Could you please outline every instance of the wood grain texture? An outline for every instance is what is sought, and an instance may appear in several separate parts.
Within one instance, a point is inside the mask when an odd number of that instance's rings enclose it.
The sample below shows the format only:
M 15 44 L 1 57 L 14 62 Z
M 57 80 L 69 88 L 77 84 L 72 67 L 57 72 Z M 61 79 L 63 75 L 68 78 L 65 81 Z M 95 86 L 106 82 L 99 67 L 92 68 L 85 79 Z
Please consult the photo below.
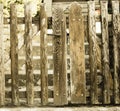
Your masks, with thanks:
M 33 70 L 33 66 L 32 59 L 33 61 L 32 46 L 32 16 L 31 7 L 31 3 L 26 3 L 25 6 L 25 40 L 24 38 L 25 42 L 25 46 L 26 58 L 25 62 L 26 64 L 26 89 L 27 99 L 27 103 L 29 106 L 33 105 L 34 95 L 34 86 L 33 82 L 34 82 Z
M 52 0 L 44 0 L 46 13 L 47 15 L 47 17 L 51 17 L 52 15 Z
M 64 16 L 63 18 L 63 10 L 61 8 L 57 7 L 55 7 L 53 11 L 53 24 L 52 22 L 53 28 L 53 33 L 54 37 L 53 41 L 54 45 L 54 56 L 53 54 L 54 58 L 54 104 L 57 106 L 63 105 L 67 104 L 67 81 L 66 64 L 66 40 L 65 36 L 66 38 L 65 24 L 65 20 L 63 20 Z
M 66 50 L 67 52 L 67 48 L 66 44 L 67 46 L 66 41 L 67 37 L 66 36 L 66 18 L 67 17 L 63 16 L 63 19 L 61 23 L 61 52 L 62 52 L 61 56 L 60 71 L 60 89 L 59 87 L 60 93 L 61 103 L 59 104 L 63 105 L 67 105 L 68 103 L 68 101 L 67 98 L 68 100 L 67 95 L 67 59 L 66 58 L 67 54 Z
M 83 18 L 81 10 L 81 6 L 79 5 L 75 2 L 76 3 L 72 3 L 70 8 L 69 17 L 69 26 L 70 34 L 69 32 L 70 36 L 70 49 L 71 65 L 71 103 L 75 103 L 78 104 L 78 103 L 82 104 L 86 103 L 86 99 L 85 90 L 86 86 L 85 69 L 85 57 L 84 40 L 84 25 Z
M 110 74 L 109 59 L 109 42 L 108 27 L 108 2 L 106 1 L 101 1 L 101 13 L 102 29 L 102 72 L 104 77 L 103 81 L 104 79 L 104 86 L 103 93 L 104 97 L 103 102 L 105 104 L 110 104 L 110 88 L 112 84 L 113 86 L 112 82 L 111 73 Z
M 53 14 L 52 17 L 53 15 L 52 21 L 53 19 L 52 25 L 54 37 L 53 39 L 54 49 L 53 48 L 54 52 L 54 56 L 53 54 L 54 62 L 53 60 L 54 64 L 54 103 L 56 106 L 60 105 L 60 89 L 59 91 L 60 85 L 60 69 L 61 71 L 60 67 L 61 55 L 61 48 L 60 50 L 61 46 L 60 48 L 61 44 L 61 37 L 60 39 L 61 35 L 61 27 L 62 13 L 62 9 L 57 7 L 55 7 L 52 14 Z
M 118 47 L 117 45 L 118 49 L 118 60 L 119 62 L 118 67 L 119 65 L 118 72 L 118 77 L 119 77 L 120 69 L 120 56 L 119 58 L 120 52 L 120 47 L 119 43 L 120 45 L 120 40 L 119 36 L 120 32 L 120 14 L 117 15 L 117 19 L 118 23 L 117 21 L 118 25 L 118 37 L 117 41 Z M 119 89 L 120 87 L 120 83 L 119 78 L 118 79 L 117 79 L 119 83 L 118 82 L 119 85 Z M 120 104 L 120 98 L 118 99 L 119 101 Z M 119 90 L 120 93 L 120 88 Z
M 119 38 L 118 33 L 119 35 L 118 29 L 119 25 L 118 21 L 119 7 L 119 1 L 112 1 L 113 16 L 113 22 L 112 20 L 113 26 L 113 40 L 114 54 L 114 83 L 113 81 L 114 87 L 114 100 L 115 104 L 119 104 L 120 102 L 120 92 L 119 89 L 120 87 L 119 84 L 120 86 L 119 81 L 119 67 L 120 69 L 119 65 L 119 61 L 118 48 L 118 42 Z
M 47 64 L 48 66 L 47 53 L 47 40 L 46 42 L 47 34 L 47 16 L 45 10 L 45 6 L 43 5 L 41 5 L 40 12 L 40 30 L 41 28 L 40 32 L 41 30 L 40 35 L 40 45 L 41 43 L 40 48 L 40 55 L 41 59 L 40 63 L 41 77 L 41 92 L 42 90 L 41 95 L 41 104 L 43 105 L 47 105 L 48 101 L 48 75 L 47 71 L 48 73 L 48 68 Z
M 88 15 L 88 21 L 89 25 L 88 23 L 89 27 L 88 25 L 89 29 L 89 51 L 90 59 L 89 57 L 90 62 L 90 66 L 91 82 L 91 87 L 90 85 L 91 89 L 90 88 L 91 92 L 90 90 L 91 101 L 91 104 L 97 104 L 98 102 L 98 93 L 97 88 L 98 90 L 97 85 L 97 59 L 96 55 L 97 57 L 96 52 L 97 52 L 96 45 L 96 34 L 95 19 L 95 3 L 94 1 L 90 1 L 88 6 L 89 10 Z
M 12 84 L 12 101 L 13 105 L 19 105 L 19 85 L 18 80 L 19 82 L 18 75 L 18 41 L 17 30 L 18 32 L 17 27 L 17 8 L 15 4 L 11 4 L 10 9 L 11 9 L 10 12 L 11 19 L 10 20 L 10 47 L 11 45 L 10 50 L 10 52 L 11 56 L 10 54 L 11 60 L 11 68 Z
M 3 37 L 3 6 L 4 5 L 0 4 L 0 106 L 6 105 L 5 104 L 5 79 L 4 66 L 4 50 Z

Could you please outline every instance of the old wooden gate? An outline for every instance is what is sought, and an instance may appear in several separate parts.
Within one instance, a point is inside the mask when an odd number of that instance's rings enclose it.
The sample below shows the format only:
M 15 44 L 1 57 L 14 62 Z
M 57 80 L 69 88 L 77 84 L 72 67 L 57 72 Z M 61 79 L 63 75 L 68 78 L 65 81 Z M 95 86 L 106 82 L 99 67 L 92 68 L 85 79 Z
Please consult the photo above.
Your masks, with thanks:
M 120 68 L 119 51 L 119 30 L 120 23 L 119 6 L 119 1 L 112 1 L 112 4 L 110 4 L 106 1 L 101 1 L 100 4 L 96 4 L 94 1 L 84 2 L 64 3 L 63 7 L 59 2 L 59 8 L 57 3 L 53 4 L 53 8 L 52 17 L 47 17 L 44 3 L 40 5 L 40 13 L 38 16 L 32 17 L 31 3 L 25 4 L 25 9 L 24 13 L 25 17 L 17 17 L 17 4 L 11 4 L 10 9 L 10 18 L 3 17 L 3 6 L 4 5 L 0 4 L 0 106 L 14 105 L 19 106 L 19 105 L 34 106 L 41 106 L 45 105 L 50 106 L 58 106 L 69 105 L 69 102 L 71 105 L 78 104 L 80 105 L 85 104 L 93 104 L 91 105 L 100 104 L 120 104 L 120 91 L 119 72 Z M 109 4 L 112 8 L 112 11 L 109 10 Z M 21 33 L 21 26 L 23 31 Z

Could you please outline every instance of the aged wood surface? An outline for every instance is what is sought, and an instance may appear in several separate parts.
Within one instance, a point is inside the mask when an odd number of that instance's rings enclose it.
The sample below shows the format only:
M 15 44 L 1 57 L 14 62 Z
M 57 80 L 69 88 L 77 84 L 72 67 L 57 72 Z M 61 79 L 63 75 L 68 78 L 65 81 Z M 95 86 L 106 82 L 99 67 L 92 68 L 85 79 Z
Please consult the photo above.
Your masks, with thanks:
M 59 90 L 60 90 L 61 105 L 65 105 L 68 104 L 67 95 L 67 61 L 66 57 L 67 53 L 66 50 L 67 52 L 66 42 L 66 38 L 67 40 L 66 35 L 66 18 L 64 15 L 63 18 L 61 25 L 62 29 L 61 27 L 61 53 L 63 53 L 59 56 L 61 56 L 61 60 L 60 63 L 61 61 L 60 66 L 60 86 Z
M 25 42 L 25 46 L 26 58 L 25 63 L 26 61 L 26 88 L 27 100 L 27 104 L 29 105 L 33 105 L 34 97 L 34 81 L 33 70 L 33 66 L 32 59 L 33 61 L 32 46 L 32 16 L 31 7 L 31 3 L 26 3 L 25 6 L 25 39 L 24 37 Z
M 114 83 L 113 81 L 114 87 L 114 100 L 115 104 L 119 104 L 120 102 L 120 94 L 119 87 L 120 89 L 119 82 L 119 67 L 120 69 L 119 65 L 119 61 L 118 48 L 118 42 L 119 38 L 118 33 L 119 35 L 118 28 L 119 24 L 118 21 L 119 7 L 119 1 L 112 1 L 113 16 L 113 23 L 112 21 L 113 25 L 113 40 L 114 54 Z
M 47 43 L 46 39 L 47 35 L 47 16 L 45 11 L 45 7 L 42 3 L 40 10 L 40 30 L 41 28 L 40 32 L 41 30 L 40 35 L 40 55 L 41 59 L 40 63 L 41 77 L 41 92 L 42 90 L 41 95 L 41 104 L 43 105 L 47 105 L 48 101 L 48 72 L 47 74 L 48 70 L 48 68 L 47 64 L 48 66 L 47 53 Z
M 84 41 L 84 25 L 83 18 L 81 10 L 81 6 L 79 5 L 75 2 L 76 3 L 72 3 L 70 8 L 69 17 L 69 26 L 70 34 L 69 32 L 70 36 L 70 49 L 71 65 L 71 103 L 78 103 L 82 104 L 86 103 L 86 95 L 85 91 L 86 87 L 85 72 L 85 58 L 84 54 L 85 56 Z
M 10 54 L 11 62 L 11 68 L 12 84 L 12 101 L 13 105 L 19 105 L 19 85 L 18 81 L 19 83 L 18 74 L 18 41 L 17 30 L 18 32 L 17 27 L 17 8 L 15 4 L 11 4 L 10 9 L 11 9 L 10 12 L 11 19 L 10 20 L 10 47 L 11 45 L 10 50 L 10 52 L 11 56 Z
M 66 88 L 67 83 L 65 82 L 67 82 L 66 75 L 67 77 L 66 68 L 66 42 L 65 37 L 66 37 L 65 33 L 66 35 L 65 26 L 65 20 L 62 19 L 64 19 L 63 14 L 63 10 L 61 8 L 57 7 L 55 7 L 53 11 L 53 29 L 54 41 L 53 39 L 54 45 L 54 56 L 53 54 L 54 62 L 54 104 L 57 105 L 62 105 L 67 104 L 67 86 Z
M 62 9 L 57 7 L 55 7 L 52 14 L 53 18 L 52 21 L 53 19 L 52 25 L 54 37 L 53 41 L 54 47 L 53 53 L 55 54 L 53 55 L 54 61 L 54 104 L 56 105 L 60 105 L 60 89 L 59 91 L 60 85 L 60 69 L 61 71 L 60 67 L 61 55 L 60 56 L 61 50 L 60 51 L 61 39 L 61 27 L 62 13 Z
M 103 50 L 102 55 L 102 72 L 104 77 L 103 81 L 104 79 L 104 84 L 103 93 L 104 97 L 103 102 L 105 104 L 109 104 L 110 102 L 110 86 L 111 88 L 110 84 L 111 86 L 110 82 L 112 81 L 110 77 L 111 77 L 111 75 L 109 65 L 109 42 L 108 27 L 108 7 L 107 9 L 108 5 L 108 2 L 106 1 L 101 1 L 101 13 L 102 29 L 102 52 Z
M 4 105 L 5 103 L 5 79 L 4 66 L 4 50 L 3 37 L 3 6 L 4 5 L 0 4 L 0 106 Z
M 91 101 L 91 104 L 97 104 L 98 102 L 98 93 L 97 88 L 98 90 L 97 85 L 97 59 L 96 55 L 97 57 L 96 52 L 97 52 L 95 38 L 96 40 L 96 35 L 95 20 L 95 3 L 94 1 L 90 1 L 89 4 L 88 8 L 89 8 L 88 16 L 88 20 L 89 24 L 88 23 L 89 27 L 88 25 L 89 29 L 89 49 L 90 59 L 89 57 L 90 61 L 90 66 L 91 82 L 91 87 L 90 85 L 91 89 L 90 88 L 91 92 L 90 90 Z
M 52 0 L 44 0 L 46 13 L 47 15 L 47 17 L 51 17 L 52 15 Z
M 67 98 L 67 77 L 66 70 L 70 75 L 72 77 L 70 72 L 71 70 L 66 69 L 66 35 L 66 24 L 63 15 L 62 11 L 57 15 L 59 19 L 53 19 L 54 25 L 54 32 L 47 33 L 52 37 L 54 36 L 54 53 L 49 51 L 52 50 L 53 45 L 52 43 L 51 48 L 48 48 L 49 40 L 46 41 L 46 30 L 49 32 L 47 29 L 47 23 L 46 19 L 41 19 L 41 17 L 35 18 L 32 22 L 37 23 L 41 26 L 40 32 L 41 42 L 36 45 L 41 52 L 42 53 L 36 51 L 35 47 L 32 52 L 32 47 L 31 43 L 33 35 L 31 34 L 32 30 L 32 24 L 30 19 L 29 26 L 27 25 L 25 36 L 25 41 L 27 40 L 26 35 L 32 38 L 24 43 L 29 45 L 30 53 L 27 55 L 30 55 L 30 65 L 31 67 L 29 71 L 34 68 L 34 75 L 30 76 L 33 79 L 27 79 L 27 84 L 32 83 L 31 87 L 26 87 L 34 91 L 34 95 L 32 92 L 32 96 L 29 92 L 29 97 L 31 97 L 34 102 L 34 106 L 36 106 L 35 100 L 38 99 L 38 106 L 40 106 L 40 98 L 43 105 L 51 105 L 50 102 L 54 106 L 64 105 L 68 103 L 67 99 L 71 99 L 73 104 L 75 103 L 82 104 L 83 102 L 73 102 L 73 98 Z M 113 73 L 114 85 L 111 81 L 111 75 L 109 71 L 109 51 L 108 44 L 109 46 L 108 25 L 108 21 L 109 23 L 108 17 L 109 15 L 107 11 L 107 1 L 101 1 L 101 11 L 100 19 L 102 23 L 102 36 L 102 49 L 102 66 L 103 72 L 101 75 L 100 69 L 98 72 L 97 70 L 96 43 L 94 40 L 96 39 L 95 27 L 95 17 L 99 16 L 95 16 L 95 9 L 92 10 L 93 13 L 89 15 L 89 24 L 88 26 L 90 29 L 88 33 L 89 37 L 89 43 L 86 43 L 86 39 L 84 40 L 85 42 L 83 46 L 87 44 L 91 48 L 90 57 L 90 63 L 92 60 L 93 65 L 90 66 L 92 68 L 89 72 L 89 69 L 85 70 L 87 75 L 91 76 L 91 88 L 90 83 L 89 77 L 85 83 L 81 77 L 81 76 L 74 78 L 76 85 L 79 79 L 79 84 L 86 83 L 86 91 L 84 91 L 86 98 L 85 104 L 90 103 L 90 98 L 93 104 L 99 104 L 98 99 L 101 104 L 103 99 L 103 104 L 109 104 L 110 102 L 110 95 L 116 105 L 120 103 L 120 90 L 119 92 L 120 86 L 119 77 L 120 65 L 119 67 L 120 61 L 118 48 L 119 46 L 119 23 L 120 19 L 119 12 L 119 3 L 115 1 L 112 3 L 116 3 L 113 6 L 113 17 L 112 15 L 113 30 L 114 58 L 114 72 L 111 68 L 112 75 Z M 26 76 L 23 70 L 17 76 L 17 81 L 15 78 L 17 85 L 19 80 L 19 90 L 18 92 L 18 86 L 13 86 L 18 93 L 14 92 L 18 95 L 18 104 L 13 102 L 14 105 L 22 104 L 26 102 L 26 96 L 27 94 L 25 85 L 26 83 Z M 11 72 L 5 74 L 6 82 L 4 86 L 3 83 L 4 79 L 0 78 L 1 82 L 0 86 L 1 90 L 0 95 L 3 94 L 3 96 L 0 96 L 0 100 L 5 97 L 5 104 L 7 103 L 9 98 L 9 103 L 11 103 L 11 97 L 12 93 L 11 88 L 12 84 L 11 83 Z M 81 34 L 80 30 L 82 26 L 81 22 L 79 23 L 79 19 L 73 19 L 72 24 L 76 23 L 78 25 L 72 25 L 71 31 L 67 32 L 67 38 L 71 32 L 78 30 L 79 35 L 76 33 L 72 36 L 81 39 L 76 42 L 75 38 L 73 38 L 72 42 L 70 40 L 70 44 L 73 43 L 74 41 L 74 49 L 72 45 L 72 52 L 80 52 L 75 47 L 80 46 L 81 42 L 82 32 Z M 9 23 L 13 23 L 11 27 L 19 23 L 25 23 L 26 17 L 21 19 L 17 18 L 17 23 L 11 20 Z M 19 50 L 16 49 L 15 43 L 16 39 L 11 40 L 14 46 L 14 51 L 18 53 Z M 0 43 L 0 58 L 3 58 L 2 44 Z M 53 65 L 47 63 L 47 57 L 51 63 L 54 61 L 55 70 L 53 72 Z M 81 51 L 79 54 L 73 53 L 76 54 L 77 64 L 81 57 L 80 55 Z M 89 58 L 88 51 L 85 50 L 87 55 L 86 56 L 84 52 L 84 55 L 87 62 Z M 46 54 L 50 55 L 50 53 L 54 55 L 56 61 L 55 62 L 52 56 L 47 56 Z M 20 62 L 25 60 L 24 56 L 20 56 Z M 36 86 L 36 78 L 39 78 L 38 86 Z M 14 34 L 19 31 L 16 31 L 14 27 L 11 33 L 15 32 Z M 1 40 L 3 30 L 1 29 L 0 42 L 2 39 Z M 73 58 L 75 56 L 67 56 L 67 59 Z M 33 56 L 33 63 L 32 62 L 32 53 L 36 54 L 36 56 Z M 79 86 L 75 85 L 80 88 L 78 88 L 80 91 L 83 86 Z M 79 29 L 73 28 L 79 25 L 80 26 Z M 53 77 L 55 71 L 59 73 Z M 114 86 L 114 90 L 111 91 L 111 86 Z M 2 27 L 1 20 L 0 18 L 0 27 Z M 89 62 L 88 63 L 86 67 L 89 68 Z M 25 84 L 20 84 L 22 80 Z M 19 58 L 16 59 L 14 54 L 14 59 L 15 61 Z M 4 88 L 6 88 L 4 94 L 3 92 Z M 31 64 L 35 64 L 33 68 Z M 32 105 L 29 101 L 28 105 Z M 0 103 L 0 105 L 4 105 L 4 103 Z M 50 77 L 47 77 L 47 72 Z M 67 19 L 68 21 L 68 15 L 66 15 Z M 35 86 L 32 85 L 34 81 Z M 83 21 L 87 23 L 83 18 Z M 40 78 L 44 78 L 41 81 Z M 102 91 L 102 87 L 105 86 Z M 54 82 L 55 85 L 53 85 L 53 80 Z M 90 6 L 93 8 L 95 6 Z M 45 14 L 45 18 L 49 19 L 47 18 Z M 85 28 L 83 27 L 83 28 L 85 32 Z M 0 68 L 2 67 L 0 63 Z M 82 98 L 76 97 L 78 99 Z M 13 71 L 15 72 L 16 68 Z M 91 94 L 88 92 L 91 91 Z M 104 97 L 102 94 L 103 91 Z M 2 77 L 1 75 L 0 73 L 0 77 Z M 15 37 L 13 36 L 10 38 Z M 13 53 L 15 52 L 10 51 Z M 16 65 L 13 66 L 17 67 Z M 90 72 L 93 71 L 93 73 Z M 1 17 L 1 12 L 0 15 Z M 40 71 L 41 68 L 41 73 Z M 28 73 L 31 74 L 33 73 Z M 41 84 L 41 89 L 40 87 Z M 40 97 L 41 94 L 41 99 Z
M 120 37 L 119 39 L 120 35 L 119 37 L 120 31 L 120 14 L 118 14 L 117 17 L 118 30 L 118 37 L 117 41 L 118 47 L 117 45 L 118 49 L 118 60 L 119 62 L 118 67 L 119 65 L 118 72 L 118 76 L 119 78 L 120 68 L 120 55 L 119 57 L 120 53 Z M 120 82 L 118 77 L 119 87 L 120 88 Z M 119 101 L 120 104 L 120 98 L 118 99 Z M 120 89 L 119 90 L 120 93 Z

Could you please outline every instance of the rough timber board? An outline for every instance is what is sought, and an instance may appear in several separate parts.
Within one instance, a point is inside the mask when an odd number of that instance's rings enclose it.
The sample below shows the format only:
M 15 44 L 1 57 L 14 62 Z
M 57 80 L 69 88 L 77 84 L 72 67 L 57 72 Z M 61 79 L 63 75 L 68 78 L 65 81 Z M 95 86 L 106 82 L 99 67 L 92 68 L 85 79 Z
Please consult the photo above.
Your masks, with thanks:
M 54 61 L 54 81 L 53 79 L 54 83 L 54 105 L 58 106 L 62 105 L 67 104 L 67 92 L 66 85 L 67 87 L 67 83 L 66 79 L 67 81 L 66 64 L 66 50 L 65 52 L 66 46 L 66 42 L 65 37 L 66 39 L 65 24 L 66 23 L 65 20 L 62 18 L 64 18 L 63 14 L 63 10 L 61 8 L 57 7 L 55 7 L 53 11 L 53 29 L 54 39 L 53 37 L 54 45 L 54 52 L 53 56 L 54 60 L 53 63 Z
M 60 63 L 61 61 L 61 57 L 62 57 L 60 53 L 61 53 L 61 42 L 62 44 L 61 39 L 61 21 L 63 16 L 63 12 L 61 8 L 57 7 L 55 7 L 52 13 L 53 15 L 53 20 L 52 25 L 53 25 L 52 27 L 54 35 L 53 44 L 54 42 L 54 56 L 53 54 L 54 62 L 54 103 L 55 105 L 59 105 L 61 104 L 60 89 L 59 90 L 60 86 L 60 75 L 61 67 Z
M 96 62 L 97 58 L 96 54 L 97 50 L 96 52 L 95 39 L 96 41 L 95 37 L 96 39 L 95 26 L 95 5 L 94 1 L 89 1 L 89 11 L 88 22 L 89 26 L 88 24 L 89 30 L 89 50 L 90 60 L 89 58 L 90 62 L 90 78 L 91 82 L 90 86 L 91 84 L 90 88 L 91 87 L 90 91 L 91 99 L 91 103 L 93 104 L 97 104 L 98 102 L 98 91 L 96 90 L 98 90 L 97 86 L 98 88 L 97 83 L 97 60 Z
M 61 34 L 62 39 L 61 37 L 62 44 L 62 48 L 61 46 L 62 50 L 62 56 L 61 65 L 62 63 L 61 68 L 60 83 L 60 91 L 61 101 L 61 105 L 63 105 L 68 104 L 67 95 L 67 59 L 66 61 L 67 52 L 66 47 L 67 49 L 66 38 L 66 30 L 65 32 L 66 28 L 66 17 L 63 16 L 63 20 L 61 24 L 62 29 Z
M 3 42 L 3 32 L 2 34 L 3 28 L 3 6 L 4 5 L 0 4 L 0 19 L 1 17 L 0 22 L 0 30 L 1 28 L 0 33 L 0 42 L 1 40 L 0 47 L 0 93 L 1 91 L 0 96 L 0 106 L 3 105 L 4 105 L 5 93 L 4 95 L 5 91 L 5 82 L 4 69 L 4 52 L 3 54 L 4 50 L 3 52 L 4 47 Z
M 40 56 L 41 58 L 40 63 L 41 77 L 41 91 L 42 89 L 41 94 L 41 101 L 42 105 L 47 105 L 48 101 L 48 91 L 47 86 L 48 88 L 48 81 L 47 83 L 48 79 L 47 70 L 48 65 L 47 67 L 48 62 L 47 55 L 47 49 L 46 51 L 47 47 L 46 49 L 47 45 L 47 41 L 46 40 L 47 36 L 46 32 L 47 34 L 47 16 L 45 10 L 45 6 L 43 5 L 41 5 L 41 9 L 40 18 L 41 21 L 40 24 L 41 22 L 40 26 L 41 30 L 40 37 L 40 45 L 41 43 L 40 48 Z
M 114 102 L 115 104 L 119 104 L 120 102 L 119 97 L 120 99 L 120 95 L 118 94 L 120 94 L 119 89 L 119 59 L 118 48 L 119 44 L 118 46 L 119 42 L 118 44 L 119 36 L 118 37 L 119 33 L 119 29 L 118 31 L 119 27 L 119 15 L 118 17 L 119 11 L 119 1 L 115 0 L 117 1 L 112 1 L 113 16 L 113 22 L 112 20 L 113 24 L 113 44 L 114 50 L 113 48 L 114 54 L 114 78 L 113 83 L 114 87 L 113 85 L 114 89 L 114 93 L 113 91 L 114 97 Z
M 70 48 L 71 64 L 71 103 L 75 103 L 79 104 L 77 103 L 84 104 L 86 102 L 85 87 L 86 87 L 85 84 L 86 83 L 85 78 L 85 58 L 84 60 L 85 56 L 84 51 L 85 53 L 84 48 L 84 27 L 83 18 L 80 5 L 79 5 L 75 2 L 72 4 L 71 4 L 69 16 L 69 22 L 70 38 Z
M 11 18 L 10 31 L 10 47 L 11 45 L 10 49 L 11 65 L 11 70 L 12 86 L 12 102 L 14 105 L 18 105 L 19 103 L 19 96 L 18 81 L 18 41 L 17 30 L 18 32 L 17 27 L 17 9 L 15 4 L 11 4 L 10 7 L 11 11 L 10 14 Z
M 52 0 L 44 0 L 45 6 L 45 10 L 47 11 L 47 15 L 48 17 L 52 16 Z
M 102 57 L 103 55 L 102 59 L 103 57 L 102 61 L 103 65 L 102 64 L 103 69 L 102 67 L 103 70 L 102 70 L 104 78 L 104 89 L 103 93 L 104 97 L 103 97 L 104 99 L 103 100 L 104 104 L 109 104 L 110 102 L 110 81 L 108 80 L 111 80 L 110 75 L 109 60 L 109 42 L 108 27 L 108 20 L 107 16 L 108 12 L 106 11 L 108 11 L 107 6 L 108 6 L 108 2 L 107 1 L 105 2 L 101 1 L 101 12 L 102 16 L 101 14 L 102 28 L 102 46 L 103 44 L 102 52 L 103 50 Z
M 34 94 L 33 87 L 33 69 L 32 56 L 33 58 L 32 49 L 32 40 L 31 42 L 32 36 L 32 27 L 31 29 L 32 25 L 32 18 L 31 7 L 30 9 L 31 5 L 30 3 L 26 3 L 25 6 L 25 36 L 24 34 L 25 40 L 25 45 L 26 59 L 25 61 L 26 65 L 26 88 L 27 100 L 27 104 L 29 105 L 33 105 Z

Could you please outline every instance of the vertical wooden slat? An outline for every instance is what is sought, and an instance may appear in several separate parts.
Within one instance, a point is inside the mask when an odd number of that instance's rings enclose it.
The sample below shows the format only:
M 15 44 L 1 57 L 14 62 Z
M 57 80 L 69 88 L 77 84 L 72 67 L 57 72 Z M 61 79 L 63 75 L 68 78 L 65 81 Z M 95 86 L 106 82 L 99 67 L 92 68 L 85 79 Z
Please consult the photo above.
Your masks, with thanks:
M 103 49 L 102 56 L 103 56 L 102 59 L 102 71 L 104 78 L 104 86 L 103 93 L 104 97 L 103 102 L 105 104 L 109 104 L 110 102 L 110 83 L 111 79 L 110 76 L 111 78 L 110 74 L 109 61 L 109 43 L 108 28 L 108 2 L 106 1 L 101 1 L 101 13 L 102 27 L 102 51 Z
M 60 72 L 60 88 L 59 86 L 61 101 L 61 105 L 63 105 L 68 104 L 67 95 L 67 63 L 66 54 L 67 56 L 66 47 L 66 38 L 67 40 L 66 35 L 66 18 L 64 15 L 63 18 L 61 25 L 61 54 L 62 52 L 61 56 L 60 69 L 61 69 Z
M 44 0 L 46 12 L 48 17 L 51 17 L 52 15 L 52 0 Z
M 119 65 L 118 63 L 119 68 L 117 69 L 119 70 L 118 73 L 119 71 L 118 76 L 119 77 L 120 70 L 120 56 L 119 58 L 120 52 L 120 44 L 119 46 L 120 42 L 120 37 L 119 39 L 120 35 L 119 37 L 120 31 L 120 14 L 118 14 L 117 17 L 118 29 L 118 38 L 117 42 L 118 46 L 117 45 L 118 49 L 118 59 Z M 120 82 L 119 78 L 118 79 L 119 84 L 118 82 L 119 86 L 119 97 L 118 101 L 119 101 L 118 103 L 120 104 Z
M 5 81 L 4 68 L 4 52 L 3 39 L 3 4 L 0 4 L 0 106 L 4 105 L 5 103 Z
M 113 16 L 113 22 L 112 20 L 113 24 L 113 40 L 114 54 L 114 84 L 113 82 L 114 86 L 114 100 L 115 104 L 119 104 L 120 102 L 120 97 L 118 96 L 120 96 L 119 92 L 120 94 L 119 89 L 119 76 L 118 78 L 119 72 L 119 62 L 118 47 L 118 43 L 119 37 L 118 39 L 119 36 L 118 35 L 119 31 L 118 33 L 118 28 L 119 22 L 118 24 L 118 19 L 117 15 L 119 14 L 119 1 L 112 1 Z
M 71 66 L 71 102 L 74 103 L 78 104 L 78 103 L 82 104 L 86 103 L 86 92 L 85 94 L 86 87 L 85 70 L 85 59 L 84 54 L 85 56 L 84 41 L 84 25 L 83 18 L 81 10 L 82 10 L 80 5 L 79 4 L 75 2 L 76 3 L 71 4 L 69 15 L 69 26 L 70 34 L 69 32 L 70 36 L 70 50 Z
M 33 57 L 32 50 L 32 20 L 31 3 L 26 3 L 25 6 L 25 46 L 26 58 L 25 63 L 26 61 L 26 88 L 27 100 L 27 104 L 31 106 L 32 104 L 33 106 L 34 96 L 34 82 L 33 69 L 33 65 L 32 61 Z
M 18 81 L 19 83 L 18 72 L 18 43 L 17 28 L 17 9 L 16 4 L 11 4 L 10 7 L 11 11 L 10 9 L 10 18 L 11 16 L 10 21 L 10 47 L 11 45 L 10 49 L 11 53 L 10 51 L 11 55 L 10 56 L 11 58 L 11 68 L 12 84 L 12 101 L 13 105 L 18 105 L 19 103 L 19 85 Z
M 60 68 L 61 54 L 60 55 L 61 51 L 60 47 L 61 43 L 61 23 L 63 15 L 62 16 L 63 12 L 62 14 L 62 9 L 58 7 L 54 7 L 52 15 L 53 19 L 52 17 L 52 25 L 54 37 L 53 41 L 54 47 L 54 56 L 53 54 L 54 62 L 53 60 L 54 64 L 54 105 L 60 105 L 60 89 L 59 91 L 60 85 L 60 70 L 61 70 Z
M 53 25 L 52 23 L 53 27 L 54 41 L 54 104 L 57 105 L 62 105 L 67 104 L 67 91 L 66 87 L 67 83 L 65 82 L 67 82 L 66 77 L 67 79 L 66 68 L 66 42 L 65 37 L 66 37 L 65 33 L 66 35 L 65 26 L 65 20 L 63 18 L 63 10 L 61 8 L 57 7 L 55 7 L 53 11 Z
M 88 21 L 89 25 L 88 23 L 89 27 L 88 25 L 89 29 L 89 51 L 90 59 L 89 57 L 90 61 L 90 67 L 91 81 L 91 92 L 90 90 L 91 102 L 93 104 L 97 104 L 98 100 L 98 96 L 97 85 L 97 66 L 96 51 L 97 53 L 96 48 L 96 41 L 95 43 L 96 39 L 95 41 L 96 37 L 96 33 L 95 22 L 95 3 L 94 1 L 90 1 L 89 3 L 89 7 L 87 8 L 89 8 L 88 17 Z
M 40 30 L 41 28 L 40 33 L 40 55 L 41 59 L 40 64 L 41 68 L 40 66 L 41 74 L 41 101 L 42 105 L 47 105 L 48 101 L 48 73 L 47 73 L 48 71 L 47 66 L 48 62 L 47 57 L 47 42 L 46 44 L 47 40 L 46 42 L 47 32 L 47 16 L 45 11 L 45 7 L 44 4 L 42 4 L 40 10 Z

